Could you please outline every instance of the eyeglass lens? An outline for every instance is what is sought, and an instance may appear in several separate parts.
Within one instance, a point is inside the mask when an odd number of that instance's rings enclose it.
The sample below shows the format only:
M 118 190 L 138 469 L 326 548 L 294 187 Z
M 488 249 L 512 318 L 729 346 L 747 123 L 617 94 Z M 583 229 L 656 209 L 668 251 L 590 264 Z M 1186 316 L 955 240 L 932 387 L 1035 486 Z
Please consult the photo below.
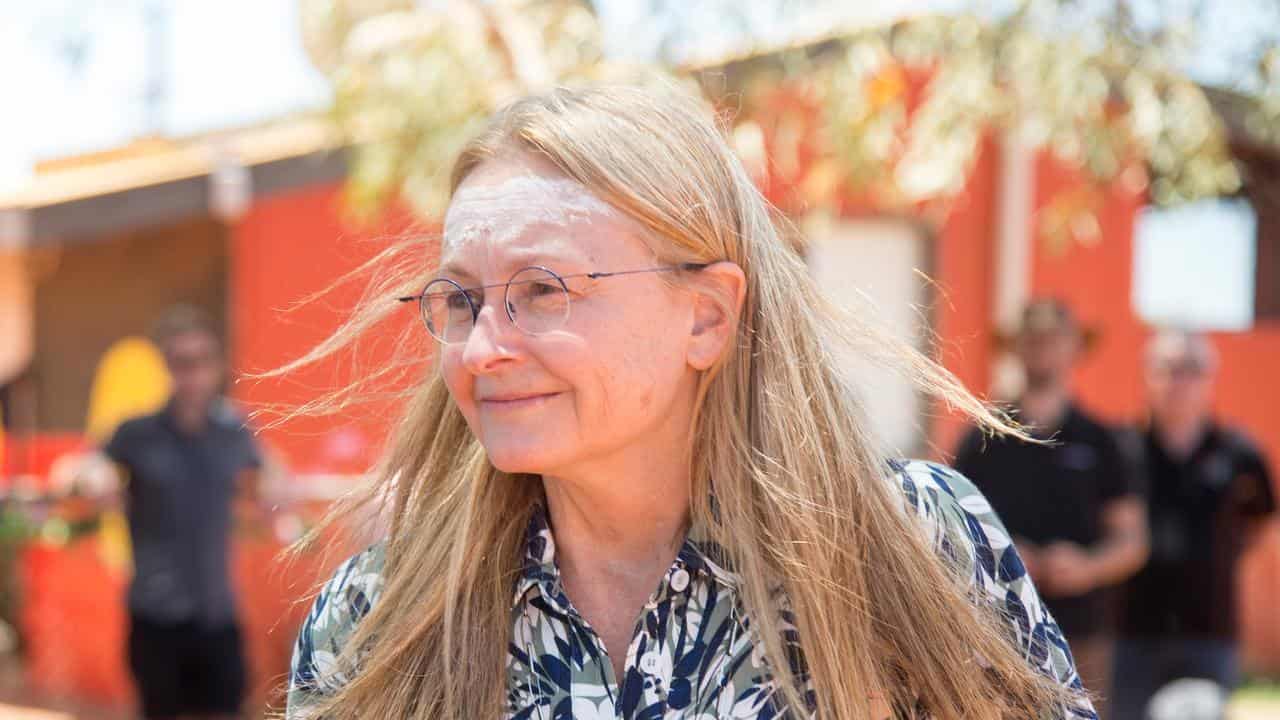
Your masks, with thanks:
M 569 293 L 564 281 L 556 274 L 544 268 L 530 267 L 522 270 L 512 277 L 505 289 L 505 310 L 512 323 L 523 332 L 534 334 L 546 333 L 562 327 L 568 319 L 570 302 Z M 444 343 L 465 342 L 484 303 L 484 290 L 467 290 L 450 280 L 441 278 L 431 282 L 426 288 L 421 298 L 421 310 L 424 322 L 431 334 Z

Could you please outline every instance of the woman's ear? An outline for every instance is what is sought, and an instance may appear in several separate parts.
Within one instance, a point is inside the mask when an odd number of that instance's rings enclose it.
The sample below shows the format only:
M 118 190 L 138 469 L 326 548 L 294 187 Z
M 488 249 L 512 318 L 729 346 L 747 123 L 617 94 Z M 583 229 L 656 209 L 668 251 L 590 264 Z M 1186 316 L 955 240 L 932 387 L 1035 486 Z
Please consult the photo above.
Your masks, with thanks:
M 725 260 L 707 266 L 695 274 L 690 283 L 690 288 L 694 296 L 694 314 L 687 357 L 688 364 L 699 371 L 709 369 L 720 359 L 736 331 L 746 292 L 746 280 L 744 272 L 737 264 Z

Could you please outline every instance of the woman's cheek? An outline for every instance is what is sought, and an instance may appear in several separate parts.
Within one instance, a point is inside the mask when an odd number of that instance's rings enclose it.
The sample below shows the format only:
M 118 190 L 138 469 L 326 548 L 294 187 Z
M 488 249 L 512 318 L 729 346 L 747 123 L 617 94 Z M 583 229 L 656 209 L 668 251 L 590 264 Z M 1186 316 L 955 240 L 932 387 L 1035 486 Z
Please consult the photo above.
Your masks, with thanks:
M 472 387 L 472 379 L 462 366 L 460 362 L 447 357 L 442 360 L 439 371 L 452 400 L 462 413 L 469 423 L 473 423 L 476 409 Z
M 625 434 L 650 425 L 653 419 L 654 405 L 659 372 L 660 349 L 650 345 L 647 350 L 639 344 L 628 347 L 617 355 L 610 364 L 601 368 L 598 385 L 602 419 L 612 431 Z

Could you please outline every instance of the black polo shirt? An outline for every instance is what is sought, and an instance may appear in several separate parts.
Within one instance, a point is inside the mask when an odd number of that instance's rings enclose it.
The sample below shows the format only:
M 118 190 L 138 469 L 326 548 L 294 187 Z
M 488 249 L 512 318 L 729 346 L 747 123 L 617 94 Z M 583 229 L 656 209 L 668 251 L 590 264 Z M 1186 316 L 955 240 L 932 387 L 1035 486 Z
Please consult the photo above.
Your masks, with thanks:
M 1071 404 L 1057 432 L 1052 435 L 1055 445 L 1030 444 L 1013 438 L 986 438 L 976 429 L 971 429 L 960 444 L 954 464 L 957 469 L 970 478 L 985 495 L 1012 535 L 1042 546 L 1055 541 L 1069 541 L 1088 548 L 1103 537 L 1102 514 L 1107 503 L 1140 492 L 1131 463 L 1122 454 L 1113 432 Z M 1067 637 L 1082 637 L 1111 630 L 1107 589 L 1096 589 L 1080 596 L 1049 596 L 1041 592 L 1050 610 Z
M 209 421 L 203 432 L 191 436 L 179 430 L 168 409 L 122 423 L 103 451 L 127 471 L 126 499 L 135 570 L 128 597 L 130 612 L 152 621 L 167 623 L 194 621 L 214 628 L 235 622 L 235 606 L 228 566 L 231 507 L 239 472 L 262 464 L 256 445 L 242 418 L 224 401 L 218 401 L 211 410 Z
M 1151 554 L 1147 565 L 1124 585 L 1121 631 L 1128 636 L 1144 637 L 1177 635 L 1232 640 L 1236 633 L 1235 565 L 1246 541 L 1246 531 L 1251 522 L 1276 511 L 1276 503 L 1270 474 L 1260 451 L 1240 433 L 1211 424 L 1195 451 L 1183 459 L 1170 456 L 1151 429 L 1138 431 L 1146 481 L 1149 486 L 1148 512 L 1151 531 Z

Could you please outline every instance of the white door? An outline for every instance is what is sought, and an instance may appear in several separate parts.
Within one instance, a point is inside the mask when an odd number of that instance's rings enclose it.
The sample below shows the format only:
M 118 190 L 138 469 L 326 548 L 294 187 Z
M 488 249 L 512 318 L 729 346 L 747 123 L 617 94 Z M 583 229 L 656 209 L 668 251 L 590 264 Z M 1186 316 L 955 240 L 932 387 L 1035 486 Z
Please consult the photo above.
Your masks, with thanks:
M 806 225 L 809 242 L 808 263 L 819 285 L 837 305 L 884 328 L 917 349 L 924 350 L 931 332 L 927 310 L 931 290 L 925 275 L 929 259 L 929 240 L 917 225 L 894 219 L 846 219 L 828 223 L 810 223 Z M 903 456 L 918 456 L 923 452 L 927 436 L 924 401 L 906 376 L 845 351 L 844 365 L 855 381 L 872 422 L 872 429 L 885 445 L 888 452 Z

